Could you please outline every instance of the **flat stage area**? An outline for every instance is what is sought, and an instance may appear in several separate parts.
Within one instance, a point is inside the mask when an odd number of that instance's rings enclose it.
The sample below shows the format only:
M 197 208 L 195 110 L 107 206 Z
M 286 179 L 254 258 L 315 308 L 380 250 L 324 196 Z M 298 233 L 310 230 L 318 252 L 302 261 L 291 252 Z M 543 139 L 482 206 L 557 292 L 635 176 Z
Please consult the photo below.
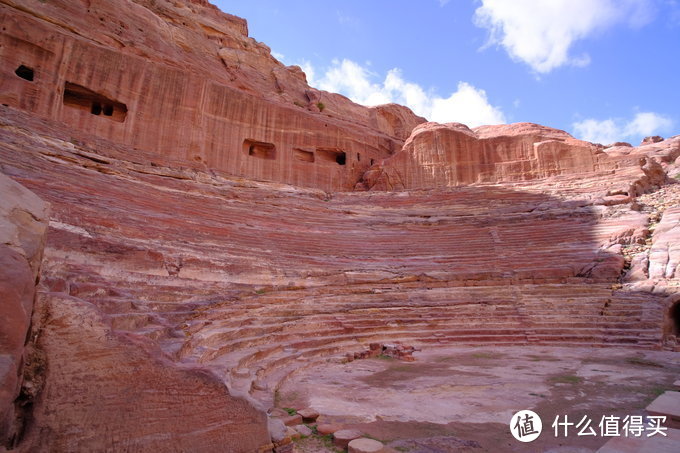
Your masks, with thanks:
M 277 391 L 277 406 L 284 408 L 312 407 L 321 414 L 319 423 L 334 423 L 358 429 L 369 436 L 382 441 L 394 450 L 403 452 L 520 451 L 588 452 L 597 450 L 611 438 L 602 436 L 598 425 L 605 414 L 620 417 L 620 428 L 626 415 L 645 415 L 645 407 L 666 390 L 671 390 L 680 372 L 680 354 L 671 352 L 600 348 L 561 348 L 537 346 L 513 346 L 509 347 L 427 347 L 414 354 L 416 361 L 411 363 L 385 358 L 358 360 L 346 364 L 334 363 L 298 372 Z M 543 420 L 543 432 L 537 440 L 528 444 L 518 442 L 510 434 L 509 423 L 514 413 L 524 409 L 534 410 Z M 572 426 L 566 438 L 561 431 L 557 438 L 551 425 L 557 416 L 577 423 L 586 415 L 597 436 L 578 436 L 578 430 Z M 298 451 L 325 451 L 322 440 L 313 437 L 298 441 Z

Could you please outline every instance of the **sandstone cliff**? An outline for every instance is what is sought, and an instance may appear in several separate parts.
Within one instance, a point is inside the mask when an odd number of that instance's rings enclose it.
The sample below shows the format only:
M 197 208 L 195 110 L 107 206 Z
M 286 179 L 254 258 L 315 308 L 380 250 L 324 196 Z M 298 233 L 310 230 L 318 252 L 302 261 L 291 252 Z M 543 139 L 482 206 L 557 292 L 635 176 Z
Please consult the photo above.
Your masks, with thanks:
M 463 125 L 426 123 L 402 106 L 360 107 L 341 96 L 310 89 L 300 68 L 281 66 L 264 45 L 248 38 L 246 21 L 220 12 L 205 1 L 134 0 L 28 1 L 0 0 L 0 170 L 52 205 L 29 346 L 43 359 L 23 379 L 32 414 L 22 434 L 13 439 L 20 451 L 183 450 L 246 452 L 286 447 L 290 439 L 269 431 L 264 411 L 272 408 L 277 387 L 296 371 L 318 367 L 377 342 L 407 341 L 424 348 L 444 344 L 579 345 L 677 349 L 680 327 L 673 319 L 678 284 L 677 203 L 673 177 L 680 154 L 680 138 L 650 139 L 637 148 L 618 143 L 606 147 L 577 140 L 562 131 L 526 123 L 470 129 Z M 18 318 L 10 349 L 4 408 L 15 398 L 27 316 L 39 260 L 32 252 L 20 252 L 26 292 L 0 286 L 18 302 L 7 314 Z
M 2 57 L 0 102 L 101 136 L 130 147 L 135 153 L 129 158 L 156 164 L 174 163 L 181 166 L 225 172 L 234 175 L 332 190 L 351 189 L 370 164 L 401 148 L 411 129 L 423 120 L 404 107 L 393 105 L 370 109 L 353 103 L 344 97 L 310 88 L 300 67 L 285 67 L 272 57 L 268 47 L 248 37 L 246 21 L 221 12 L 206 2 L 123 0 L 117 2 L 60 0 L 47 2 L 1 0 L 0 9 Z
M 669 245 L 677 230 L 672 217 L 637 194 L 663 184 L 666 176 L 661 163 L 674 157 L 673 139 L 650 151 L 649 162 L 606 172 L 563 175 L 522 181 L 424 190 L 327 194 L 320 190 L 227 178 L 208 172 L 145 164 L 103 155 L 100 149 L 113 150 L 124 156 L 129 150 L 112 142 L 1 107 L 0 162 L 3 170 L 53 204 L 43 271 L 40 302 L 35 323 L 41 334 L 36 345 L 48 359 L 44 390 L 36 395 L 33 420 L 21 445 L 28 450 L 58 445 L 66 449 L 97 449 L 98 439 L 111 448 L 133 448 L 146 451 L 195 441 L 211 452 L 226 442 L 238 451 L 228 433 L 264 444 L 266 422 L 234 395 L 252 398 L 265 408 L 272 407 L 275 389 L 292 373 L 359 349 L 371 342 L 407 341 L 416 344 L 547 344 L 600 345 L 652 348 L 673 347 L 677 333 L 665 305 L 677 282 L 678 250 Z M 221 419 L 208 434 L 201 429 L 215 412 Z M 106 426 L 117 427 L 109 436 Z M 141 420 L 154 420 L 151 428 Z
M 402 150 L 370 169 L 363 177 L 362 186 L 373 190 L 422 189 L 484 183 L 512 182 L 546 178 L 556 176 L 614 172 L 622 168 L 644 167 L 647 163 L 647 156 L 653 157 L 653 150 L 647 146 L 636 148 L 628 146 L 615 146 L 605 147 L 575 139 L 563 131 L 528 123 L 494 126 L 484 126 L 471 130 L 464 125 L 455 123 L 448 124 L 426 123 L 415 128 Z M 680 138 L 664 142 L 662 159 L 667 163 L 672 163 L 680 154 Z M 666 176 L 659 173 L 652 184 L 660 184 Z
M 34 303 L 36 289 L 47 229 L 49 206 L 34 194 L 4 175 L 0 174 L 0 297 L 2 301 L 0 308 L 2 322 L 0 326 L 0 445 L 9 445 L 19 434 L 23 414 L 20 406 L 15 408 L 15 401 L 19 396 L 23 382 L 24 364 L 31 361 L 25 349 Z

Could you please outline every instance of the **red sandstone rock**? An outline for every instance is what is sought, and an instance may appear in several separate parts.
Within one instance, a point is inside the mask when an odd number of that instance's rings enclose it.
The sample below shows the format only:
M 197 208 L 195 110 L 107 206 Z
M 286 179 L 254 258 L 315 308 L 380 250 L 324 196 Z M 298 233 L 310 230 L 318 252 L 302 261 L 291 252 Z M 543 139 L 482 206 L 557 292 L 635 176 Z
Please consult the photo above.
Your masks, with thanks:
M 576 174 L 616 171 L 623 166 L 640 167 L 640 179 L 624 191 L 630 194 L 640 194 L 660 185 L 666 173 L 656 161 L 657 157 L 664 162 L 670 162 L 680 154 L 680 145 L 674 142 L 642 148 L 615 147 L 603 152 L 601 147 L 574 139 L 565 132 L 528 123 L 494 126 L 484 126 L 473 131 L 463 125 L 455 123 L 447 124 L 428 123 L 416 127 L 402 150 L 368 170 L 364 175 L 357 189 L 387 190 L 453 186 L 476 183 L 520 181 Z M 616 204 L 626 201 L 624 197 L 618 200 L 613 197 L 603 203 Z
M 384 451 L 384 445 L 380 442 L 372 439 L 364 438 L 361 438 L 350 441 L 348 445 L 348 453 L 379 453 Z
M 284 424 L 282 420 L 275 418 L 269 418 L 267 424 L 270 437 L 272 442 L 275 447 L 282 447 L 291 443 L 292 441 L 292 429 Z
M 289 415 L 285 410 L 278 408 L 274 408 L 269 411 L 269 415 L 272 417 L 280 418 L 285 417 Z
M 301 415 L 297 414 L 293 415 L 290 415 L 286 417 L 283 417 L 282 420 L 286 426 L 295 426 L 301 424 L 302 424 L 303 419 Z
M 226 444 L 234 452 L 252 452 L 270 443 L 265 414 L 256 410 L 246 401 L 229 395 L 224 385 L 210 371 L 198 369 L 180 369 L 167 362 L 150 340 L 132 336 L 116 335 L 108 325 L 101 313 L 88 302 L 62 295 L 43 295 L 33 320 L 49 321 L 41 325 L 40 347 L 47 357 L 46 380 L 44 394 L 49 396 L 36 409 L 24 443 L 32 451 L 54 450 L 77 451 L 119 450 L 129 448 L 139 451 L 194 450 L 223 452 Z M 110 432 L 112 426 L 117 427 L 114 434 L 103 438 L 98 433 Z
M 0 5 L 0 20 L 5 28 L 0 43 L 5 49 L 0 76 L 0 102 L 87 131 L 139 150 L 134 158 L 157 163 L 171 163 L 252 178 L 331 190 L 351 190 L 373 161 L 379 161 L 400 148 L 414 126 L 424 121 L 405 107 L 393 105 L 368 108 L 355 104 L 346 97 L 309 88 L 301 68 L 283 66 L 271 56 L 270 48 L 248 37 L 246 20 L 222 13 L 207 3 L 187 3 L 165 0 L 153 2 L 131 0 L 122 8 L 118 2 L 83 3 L 66 0 L 27 3 L 10 0 Z M 24 67 L 30 75 L 19 75 Z M 101 149 L 102 154 L 114 152 Z
M 319 412 L 315 410 L 310 408 L 299 410 L 298 413 L 302 418 L 304 422 L 308 423 L 312 423 L 316 421 L 319 416 Z
M 0 173 L 0 316 L 3 320 L 0 324 L 0 445 L 11 446 L 10 439 L 14 438 L 22 429 L 20 421 L 22 415 L 15 411 L 14 401 L 19 395 L 22 383 L 23 363 L 27 360 L 24 350 L 33 309 L 36 283 L 42 257 L 47 227 L 49 206 L 24 187 Z
M 347 429 L 343 429 L 333 433 L 333 439 L 334 445 L 342 448 L 346 448 L 350 442 L 361 437 L 362 433 L 360 431 Z
M 606 148 L 619 147 L 632 147 L 632 145 L 630 143 L 626 142 L 616 142 L 606 146 Z
M 405 341 L 414 344 L 581 344 L 659 347 L 662 341 L 658 309 L 666 283 L 678 284 L 672 229 L 673 209 L 667 210 L 654 236 L 649 262 L 650 284 L 643 254 L 633 258 L 640 288 L 653 286 L 655 293 L 618 287 L 625 267 L 624 246 L 647 240 L 645 209 L 631 216 L 627 206 L 643 193 L 668 183 L 666 174 L 680 155 L 680 137 L 639 147 L 605 147 L 572 139 L 566 132 L 526 123 L 469 129 L 466 125 L 423 123 L 406 108 L 394 105 L 364 108 L 341 96 L 310 89 L 300 68 L 282 66 L 272 58 L 268 47 L 247 37 L 247 24 L 200 1 L 104 2 L 87 2 L 5 0 L 0 7 L 2 58 L 0 105 L 0 166 L 54 206 L 39 289 L 47 309 L 33 320 L 41 334 L 31 347 L 45 354 L 49 366 L 42 372 L 39 353 L 32 362 L 26 388 L 34 395 L 35 421 L 20 448 L 94 451 L 130 448 L 139 451 L 183 449 L 251 451 L 273 443 L 277 452 L 293 448 L 282 421 L 269 421 L 236 394 L 257 396 L 264 407 L 271 407 L 276 385 L 301 366 L 323 366 L 329 355 L 351 354 L 361 344 Z M 14 278 L 28 283 L 26 267 L 17 265 Z M 336 192 L 355 187 L 374 192 L 350 194 Z M 395 347 L 393 353 L 407 360 L 409 351 Z M 419 189 L 397 193 L 376 190 Z M 287 182 L 298 187 L 261 182 Z
M 665 211 L 661 220 L 654 232 L 652 241 L 652 246 L 649 257 L 649 277 L 653 279 L 664 278 L 671 278 L 680 277 L 680 207 L 672 207 Z
M 304 425 L 296 425 L 293 429 L 302 436 L 309 436 L 313 434 L 312 430 L 308 427 Z
M 299 356 L 310 361 L 304 365 L 323 365 L 329 355 L 355 351 L 359 340 L 366 344 L 490 343 L 617 344 L 654 347 L 660 344 L 660 321 L 621 323 L 617 314 L 624 310 L 637 318 L 657 304 L 662 295 L 613 290 L 621 276 L 615 272 L 599 274 L 601 281 L 578 272 L 592 264 L 621 261 L 618 251 L 598 249 L 634 224 L 642 213 L 626 214 L 628 205 L 594 206 L 594 199 L 626 190 L 647 176 L 640 165 L 640 154 L 629 158 L 615 173 L 572 175 L 520 183 L 392 193 L 324 194 L 317 191 L 247 181 L 169 167 L 155 166 L 95 154 L 98 148 L 114 147 L 122 155 L 129 152 L 105 140 L 0 107 L 4 127 L 0 129 L 0 164 L 26 186 L 53 204 L 53 214 L 42 272 L 47 291 L 71 291 L 111 319 L 113 337 L 139 337 L 161 347 L 171 360 L 215 369 L 233 390 L 248 393 L 255 377 L 273 389 L 286 373 L 300 367 Z M 56 433 L 78 422 L 77 407 L 63 414 L 60 422 L 45 418 L 44 413 L 67 403 L 61 393 L 44 393 L 36 408 L 41 426 L 54 427 Z M 92 354 L 73 338 L 67 342 L 84 366 L 105 367 L 95 359 L 105 349 L 99 344 Z M 99 372 L 92 378 L 115 391 L 121 383 Z M 124 430 L 135 440 L 144 436 L 131 422 Z M 181 263 L 176 275 L 168 273 L 166 263 Z M 581 327 L 572 327 L 571 316 L 584 318 Z M 66 393 L 84 390 L 68 387 L 65 378 L 60 385 Z M 109 361 L 131 354 L 127 347 Z M 66 348 L 55 357 L 66 361 Z M 189 384 L 180 378 L 176 391 Z
M 295 441 L 301 438 L 302 434 L 293 427 L 288 426 L 286 430 L 287 435 L 291 440 Z M 301 425 L 299 426 L 303 426 L 305 425 Z
M 593 171 L 597 168 L 600 151 L 591 144 L 574 139 L 565 132 L 527 123 L 496 126 L 484 126 L 473 131 L 463 125 L 455 123 L 448 124 L 426 123 L 415 128 L 402 150 L 382 163 L 382 169 L 377 175 L 372 168 L 364 178 L 366 185 L 374 190 L 388 190 L 406 188 L 446 187 L 470 183 L 526 180 L 564 174 Z
M 645 145 L 652 144 L 660 142 L 664 140 L 663 137 L 657 136 L 650 136 L 646 137 L 642 140 L 641 145 Z
M 342 426 L 335 424 L 320 424 L 318 425 L 317 426 L 317 432 L 321 435 L 325 435 L 332 434 L 342 429 Z

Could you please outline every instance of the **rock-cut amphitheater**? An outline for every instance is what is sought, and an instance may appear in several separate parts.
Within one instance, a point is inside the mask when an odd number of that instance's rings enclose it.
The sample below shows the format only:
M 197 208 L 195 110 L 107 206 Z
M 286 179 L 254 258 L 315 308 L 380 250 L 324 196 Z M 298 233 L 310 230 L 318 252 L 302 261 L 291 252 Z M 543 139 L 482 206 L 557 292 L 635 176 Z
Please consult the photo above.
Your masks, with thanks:
M 399 104 L 363 107 L 340 95 L 310 88 L 300 67 L 280 64 L 266 45 L 248 37 L 247 21 L 222 12 L 205 0 L 0 0 L 0 452 L 340 452 L 351 438 L 350 451 L 416 452 L 549 451 L 680 451 L 677 381 L 680 371 L 680 137 L 648 137 L 641 145 L 587 143 L 559 130 L 530 123 L 477 127 L 427 122 Z M 667 436 L 642 439 L 556 437 L 550 425 L 556 416 L 606 415 L 647 415 L 667 414 Z M 519 443 L 510 434 L 511 415 L 530 408 L 543 417 L 543 435 L 533 444 Z M 628 439 L 637 450 L 617 445 Z

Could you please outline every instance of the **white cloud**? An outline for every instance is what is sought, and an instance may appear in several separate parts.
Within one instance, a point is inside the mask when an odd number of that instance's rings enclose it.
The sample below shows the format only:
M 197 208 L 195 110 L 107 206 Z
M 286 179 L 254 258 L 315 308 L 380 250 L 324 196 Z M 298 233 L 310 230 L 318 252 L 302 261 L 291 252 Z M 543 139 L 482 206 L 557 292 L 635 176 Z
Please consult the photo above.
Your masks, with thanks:
M 435 97 L 432 101 L 432 120 L 439 122 L 446 122 L 455 121 L 462 122 L 472 127 L 487 124 L 497 124 L 506 122 L 505 117 L 501 110 L 497 107 L 492 106 L 489 102 L 485 91 L 481 89 L 477 89 L 473 86 L 465 82 L 459 82 L 457 91 L 448 98 L 444 99 Z
M 415 113 L 436 122 L 460 122 L 472 127 L 488 124 L 498 124 L 506 122 L 505 116 L 499 107 L 491 105 L 485 91 L 465 82 L 459 82 L 456 91 L 447 98 L 443 98 L 415 83 L 406 81 L 399 69 L 391 69 L 381 82 L 379 75 L 353 61 L 346 60 L 334 60 L 331 66 L 319 78 L 314 67 L 306 61 L 301 66 L 307 75 L 309 84 L 323 90 L 340 93 L 361 104 L 370 106 L 394 102 L 410 107 Z
M 627 136 L 646 136 L 669 131 L 673 126 L 673 121 L 669 118 L 653 112 L 642 112 L 635 115 L 633 120 L 626 125 L 625 131 Z
M 669 118 L 654 112 L 639 112 L 631 120 L 611 119 L 600 120 L 592 119 L 587 119 L 573 124 L 574 134 L 577 138 L 596 143 L 609 144 L 619 141 L 625 141 L 627 140 L 638 141 L 647 136 L 665 133 L 670 131 L 673 126 L 673 121 Z
M 586 66 L 590 61 L 588 54 L 572 55 L 570 51 L 573 43 L 591 36 L 618 24 L 625 24 L 635 27 L 641 26 L 650 21 L 655 11 L 651 0 L 481 0 L 482 4 L 475 12 L 474 21 L 477 26 L 488 29 L 490 33 L 489 44 L 500 44 L 514 60 L 526 62 L 531 68 L 539 73 L 546 73 L 562 65 Z

